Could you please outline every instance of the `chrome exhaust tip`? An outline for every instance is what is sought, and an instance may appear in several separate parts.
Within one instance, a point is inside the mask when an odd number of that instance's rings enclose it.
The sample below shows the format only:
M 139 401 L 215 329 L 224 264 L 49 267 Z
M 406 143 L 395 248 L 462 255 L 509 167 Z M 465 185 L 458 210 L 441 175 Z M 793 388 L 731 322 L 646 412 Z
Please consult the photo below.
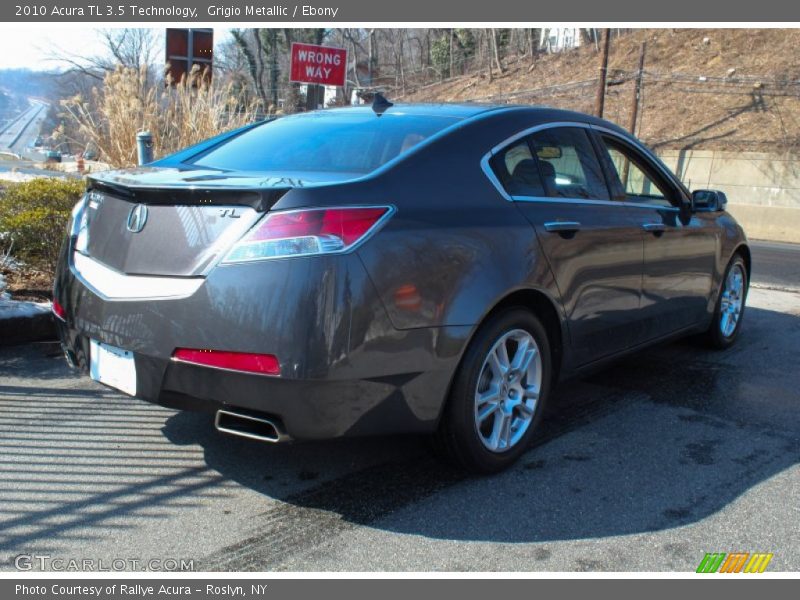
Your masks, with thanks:
M 268 418 L 239 413 L 227 410 L 217 410 L 215 418 L 215 428 L 220 432 L 265 442 L 274 443 L 284 442 L 291 439 L 278 423 Z

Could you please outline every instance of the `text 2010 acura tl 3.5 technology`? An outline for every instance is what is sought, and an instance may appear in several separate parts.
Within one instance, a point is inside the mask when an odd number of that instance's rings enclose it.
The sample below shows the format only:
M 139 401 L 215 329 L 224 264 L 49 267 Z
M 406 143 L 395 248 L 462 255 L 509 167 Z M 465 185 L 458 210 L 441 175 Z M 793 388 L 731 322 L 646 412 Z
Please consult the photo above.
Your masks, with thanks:
M 555 382 L 619 355 L 674 336 L 702 332 L 716 348 L 732 345 L 741 327 L 751 261 L 744 231 L 724 209 L 725 194 L 711 190 L 690 192 L 642 144 L 618 127 L 590 116 L 547 108 L 467 105 L 384 106 L 335 109 L 284 117 L 228 133 L 141 168 L 92 175 L 85 198 L 75 207 L 56 280 L 54 308 L 67 358 L 99 381 L 131 395 L 171 407 L 213 412 L 220 431 L 275 442 L 396 433 L 435 433 L 438 445 L 468 469 L 488 473 L 506 467 L 527 448 Z

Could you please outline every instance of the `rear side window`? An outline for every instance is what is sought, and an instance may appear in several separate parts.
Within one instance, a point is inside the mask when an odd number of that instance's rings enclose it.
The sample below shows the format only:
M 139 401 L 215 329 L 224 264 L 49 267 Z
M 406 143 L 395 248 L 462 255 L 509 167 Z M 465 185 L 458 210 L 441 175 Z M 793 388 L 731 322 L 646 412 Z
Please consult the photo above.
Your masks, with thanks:
M 572 127 L 559 127 L 536 132 L 530 136 L 529 141 L 538 161 L 539 169 L 547 196 L 564 198 L 609 200 L 610 196 L 599 164 L 588 136 L 582 128 Z
M 300 172 L 331 172 L 349 174 L 364 174 L 372 171 L 412 148 L 430 136 L 458 122 L 460 117 L 432 115 L 385 114 L 378 118 L 372 111 L 361 113 L 331 111 L 300 114 L 280 118 L 249 130 L 189 160 L 189 164 L 223 170 Z
M 537 163 L 531 152 L 528 142 L 523 140 L 512 145 L 494 156 L 491 164 L 494 171 L 507 193 L 512 196 L 529 196 L 536 197 L 545 195 L 544 188 Z

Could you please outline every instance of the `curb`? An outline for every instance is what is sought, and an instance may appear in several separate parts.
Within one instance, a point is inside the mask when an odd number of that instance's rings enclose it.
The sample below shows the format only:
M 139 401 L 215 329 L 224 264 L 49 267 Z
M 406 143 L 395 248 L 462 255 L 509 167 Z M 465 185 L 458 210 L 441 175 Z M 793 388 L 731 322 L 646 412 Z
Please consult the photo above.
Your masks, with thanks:
M 0 346 L 5 346 L 39 341 L 52 340 L 57 338 L 55 326 L 49 304 L 8 300 L 0 300 Z

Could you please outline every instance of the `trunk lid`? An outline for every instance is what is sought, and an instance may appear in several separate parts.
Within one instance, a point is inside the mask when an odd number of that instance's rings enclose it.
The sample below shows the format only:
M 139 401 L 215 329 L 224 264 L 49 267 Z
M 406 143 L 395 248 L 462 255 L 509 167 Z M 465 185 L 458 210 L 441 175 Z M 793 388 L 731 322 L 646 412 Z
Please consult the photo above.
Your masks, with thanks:
M 194 277 L 205 275 L 209 268 L 289 189 L 321 183 L 331 179 L 331 174 L 313 174 L 291 175 L 234 173 L 212 170 L 144 167 L 95 175 L 89 180 L 89 195 L 86 209 L 88 234 L 78 250 L 116 271 L 131 275 Z

